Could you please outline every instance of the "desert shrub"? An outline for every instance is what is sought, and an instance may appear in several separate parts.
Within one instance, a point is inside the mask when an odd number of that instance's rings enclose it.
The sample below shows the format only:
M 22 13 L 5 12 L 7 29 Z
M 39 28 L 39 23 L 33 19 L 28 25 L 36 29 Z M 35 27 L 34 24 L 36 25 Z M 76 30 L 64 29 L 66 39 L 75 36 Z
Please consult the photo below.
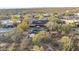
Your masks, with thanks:
M 17 43 L 14 42 L 9 46 L 8 51 L 14 51 L 19 50 L 17 48 L 19 47 Z
M 25 38 L 21 40 L 20 47 L 21 50 L 29 50 L 29 46 L 30 46 L 32 42 L 26 38 Z
M 60 42 L 62 49 L 67 51 L 70 50 L 71 46 L 71 39 L 67 36 L 63 36 L 60 40 Z
M 39 43 L 42 39 L 45 43 L 45 40 L 47 43 L 46 39 L 47 41 L 49 37 L 48 36 L 48 32 L 44 31 L 39 32 L 38 34 L 36 34 L 32 37 L 32 41 L 35 43 Z
M 28 25 L 27 24 L 24 20 L 22 23 L 17 26 L 17 27 L 21 32 L 25 31 Z
M 60 26 L 56 23 L 52 22 L 48 22 L 48 23 L 44 25 L 51 31 L 53 31 L 54 29 L 54 31 L 58 30 L 58 26 Z
M 79 51 L 79 35 L 74 35 L 72 38 L 72 50 L 77 51 Z
M 32 50 L 35 51 L 43 51 L 44 49 L 42 46 L 34 45 Z
M 29 16 L 24 16 L 24 19 L 22 21 L 17 27 L 21 32 L 25 31 L 28 27 L 30 22 L 30 18 L 27 17 Z
M 0 43 L 0 51 L 7 51 L 10 44 L 8 43 Z

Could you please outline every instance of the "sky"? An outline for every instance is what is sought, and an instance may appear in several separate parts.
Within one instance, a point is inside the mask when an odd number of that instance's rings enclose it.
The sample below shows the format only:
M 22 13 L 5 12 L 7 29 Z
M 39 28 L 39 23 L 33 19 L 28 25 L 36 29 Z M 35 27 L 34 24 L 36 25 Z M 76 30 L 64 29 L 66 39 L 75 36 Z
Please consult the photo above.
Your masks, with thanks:
M 0 8 L 31 8 L 44 7 L 78 7 L 79 5 L 79 1 L 77 0 L 0 0 Z

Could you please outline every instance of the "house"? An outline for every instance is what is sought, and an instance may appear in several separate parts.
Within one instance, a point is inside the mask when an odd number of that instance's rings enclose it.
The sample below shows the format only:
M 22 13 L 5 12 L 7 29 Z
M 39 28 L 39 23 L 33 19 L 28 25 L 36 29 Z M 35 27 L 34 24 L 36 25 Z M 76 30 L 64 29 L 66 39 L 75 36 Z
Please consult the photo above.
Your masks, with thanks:
M 11 28 L 15 27 L 12 23 L 8 23 L 4 25 L 4 28 Z
M 0 20 L 1 25 L 4 27 L 9 28 L 10 26 L 10 28 L 14 27 L 18 24 L 22 22 L 18 19 L 15 23 L 14 25 L 14 22 L 9 19 L 6 20 Z M 16 24 L 16 25 L 15 26 L 15 24 Z
M 48 17 L 51 16 L 47 13 L 44 13 L 43 15 L 44 17 Z
M 0 20 L 1 24 L 4 25 L 10 23 L 14 23 L 9 19 L 5 20 Z
M 44 27 L 44 23 L 45 24 L 49 21 L 47 20 L 33 20 L 30 26 L 31 27 Z
M 28 34 L 29 32 L 29 37 L 31 37 L 36 34 L 40 32 L 41 31 L 45 31 L 44 28 L 38 27 L 31 27 L 30 29 L 29 27 Z
M 14 21 L 12 21 L 8 19 L 9 20 L 1 20 L 0 22 L 3 27 L 7 28 L 11 27 L 10 28 L 14 27 L 13 22 Z
M 79 16 L 79 13 L 74 13 L 74 15 Z
M 73 15 L 71 16 L 62 16 L 58 18 L 66 24 L 75 23 L 77 23 L 78 25 L 79 21 L 79 16 Z

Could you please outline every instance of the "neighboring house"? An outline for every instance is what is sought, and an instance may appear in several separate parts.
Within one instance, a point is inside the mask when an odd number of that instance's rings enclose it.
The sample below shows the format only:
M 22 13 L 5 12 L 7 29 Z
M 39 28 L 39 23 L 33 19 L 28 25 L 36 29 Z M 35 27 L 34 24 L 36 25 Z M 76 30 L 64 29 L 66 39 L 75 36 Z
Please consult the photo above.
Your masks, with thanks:
M 1 25 L 6 28 L 10 28 L 8 27 L 12 28 L 13 26 L 13 21 L 12 21 L 8 19 L 9 20 L 1 20 Z
M 79 34 L 79 28 L 72 28 L 70 32 L 70 33 Z
M 29 37 L 31 37 L 38 33 L 38 32 L 43 31 L 44 31 L 44 25 L 49 21 L 47 19 L 37 20 L 33 19 L 29 27 L 29 32 L 28 30 L 29 34 Z
M 79 13 L 75 13 L 74 15 L 79 16 Z
M 35 27 L 39 26 L 40 27 L 44 27 L 44 23 L 45 24 L 49 21 L 47 20 L 33 20 L 30 26 L 31 27 Z
M 0 21 L 2 25 L 7 25 L 5 24 L 11 23 L 12 25 L 13 21 L 12 21 L 8 19 L 9 20 L 0 20 Z
M 62 21 L 66 24 L 76 23 L 79 24 L 79 20 L 73 19 L 68 20 L 66 19 L 61 19 L 61 21 Z
M 13 20 L 12 22 L 9 18 L 8 20 L 0 20 L 0 22 L 3 27 L 10 28 L 15 27 L 14 22 L 13 24 Z M 17 24 L 21 23 L 21 21 L 19 20 L 17 20 L 16 23 Z
M 29 27 L 28 34 L 29 32 L 29 37 L 31 37 L 40 32 L 41 31 L 45 31 L 44 28 L 38 27 L 31 27 L 30 29 Z
M 47 13 L 43 14 L 44 17 L 48 17 L 51 16 Z
M 76 15 L 72 16 L 61 16 L 60 19 L 62 21 L 66 24 L 75 23 L 79 23 L 79 16 L 74 16 Z

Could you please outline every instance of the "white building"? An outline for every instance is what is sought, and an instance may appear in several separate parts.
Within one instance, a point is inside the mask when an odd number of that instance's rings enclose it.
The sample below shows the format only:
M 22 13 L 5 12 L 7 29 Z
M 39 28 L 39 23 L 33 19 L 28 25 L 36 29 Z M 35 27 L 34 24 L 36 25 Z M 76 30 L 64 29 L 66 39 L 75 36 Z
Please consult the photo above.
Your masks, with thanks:
M 79 13 L 75 13 L 74 15 L 79 16 Z
M 13 21 L 12 21 L 8 19 L 9 20 L 2 20 L 0 21 L 2 25 L 11 24 L 13 24 Z

